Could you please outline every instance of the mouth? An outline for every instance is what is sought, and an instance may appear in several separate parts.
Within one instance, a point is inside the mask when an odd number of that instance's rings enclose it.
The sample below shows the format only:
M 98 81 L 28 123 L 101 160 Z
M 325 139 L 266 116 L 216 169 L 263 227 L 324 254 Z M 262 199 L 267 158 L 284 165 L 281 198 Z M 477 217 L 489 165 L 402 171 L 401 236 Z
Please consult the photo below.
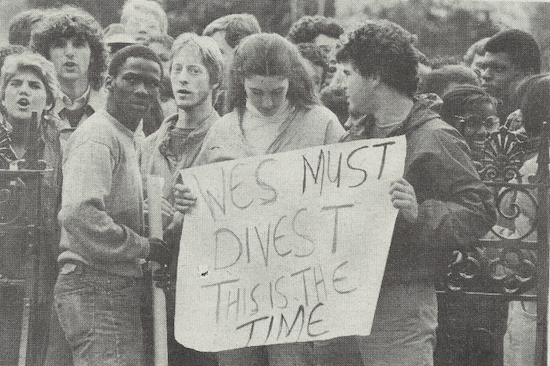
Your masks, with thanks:
M 65 62 L 64 65 L 64 66 L 69 67 L 74 67 L 78 65 L 76 63 L 72 61 L 67 61 L 69 62 Z
M 186 89 L 179 89 L 177 92 L 177 94 L 184 95 L 188 95 L 192 94 L 192 92 Z
M 134 109 L 145 110 L 149 107 L 149 104 L 147 102 L 143 101 L 133 101 L 129 103 Z
M 24 108 L 28 107 L 30 105 L 30 101 L 26 98 L 21 98 L 17 101 L 17 105 Z

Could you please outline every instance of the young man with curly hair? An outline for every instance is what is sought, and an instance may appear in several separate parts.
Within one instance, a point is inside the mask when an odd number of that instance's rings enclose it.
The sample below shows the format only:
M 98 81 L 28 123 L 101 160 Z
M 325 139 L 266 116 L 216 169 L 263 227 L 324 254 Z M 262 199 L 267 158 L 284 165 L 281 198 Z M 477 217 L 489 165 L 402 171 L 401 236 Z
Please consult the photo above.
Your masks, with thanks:
M 449 250 L 467 244 L 485 234 L 492 226 L 496 218 L 492 196 L 481 180 L 468 154 L 468 147 L 459 132 L 443 121 L 433 109 L 441 100 L 435 95 L 425 95 L 413 98 L 417 88 L 418 56 L 413 44 L 414 39 L 411 34 L 396 24 L 388 21 L 376 21 L 363 24 L 347 33 L 343 47 L 337 55 L 344 68 L 350 112 L 367 117 L 351 127 L 342 141 L 406 135 L 407 146 L 404 175 L 389 186 L 389 198 L 399 213 L 395 223 L 393 236 L 370 336 L 348 337 L 317 347 L 322 365 L 341 364 L 338 360 L 330 361 L 323 354 L 333 357 L 344 347 L 358 347 L 364 365 L 433 365 L 433 351 L 435 346 L 437 322 L 437 302 L 434 285 L 434 280 L 439 268 L 444 265 Z
M 70 6 L 48 12 L 47 16 L 41 21 L 32 35 L 31 48 L 43 56 L 54 64 L 61 87 L 62 96 L 56 103 L 54 112 L 66 123 L 68 129 L 74 129 L 84 120 L 104 105 L 104 99 L 99 91 L 102 84 L 103 74 L 106 68 L 106 62 L 107 54 L 104 46 L 102 29 L 98 22 L 88 13 L 82 9 Z
M 294 23 L 291 27 L 287 36 L 287 37 L 291 42 L 296 44 L 301 43 L 313 43 L 320 47 L 329 59 L 334 62 L 336 52 L 341 46 L 339 40 L 340 35 L 344 32 L 343 27 L 334 19 L 321 16 L 304 16 Z

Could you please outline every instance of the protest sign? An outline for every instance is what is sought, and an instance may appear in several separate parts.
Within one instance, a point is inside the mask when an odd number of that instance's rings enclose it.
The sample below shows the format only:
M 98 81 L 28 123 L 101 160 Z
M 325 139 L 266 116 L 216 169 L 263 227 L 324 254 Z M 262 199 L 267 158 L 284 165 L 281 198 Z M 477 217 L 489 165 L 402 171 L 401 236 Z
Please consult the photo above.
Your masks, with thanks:
M 182 345 L 201 351 L 216 351 L 261 345 L 319 340 L 349 335 L 369 335 L 397 212 L 392 206 L 389 195 L 390 182 L 402 176 L 406 149 L 405 136 L 395 138 L 364 140 L 218 163 L 181 171 L 183 181 L 197 197 L 196 206 L 186 215 L 181 239 L 176 288 L 175 337 Z

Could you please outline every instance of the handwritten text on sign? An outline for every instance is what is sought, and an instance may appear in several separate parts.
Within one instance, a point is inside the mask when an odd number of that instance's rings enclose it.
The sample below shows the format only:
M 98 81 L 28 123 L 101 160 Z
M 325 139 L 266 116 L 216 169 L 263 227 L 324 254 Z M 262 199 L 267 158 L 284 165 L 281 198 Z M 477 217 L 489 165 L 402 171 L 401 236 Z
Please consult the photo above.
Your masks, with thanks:
M 369 335 L 397 211 L 392 207 L 389 196 L 390 182 L 403 175 L 406 145 L 404 136 L 390 139 L 364 140 L 207 165 L 182 171 L 183 181 L 198 198 L 196 206 L 185 218 L 179 259 L 176 298 L 176 339 L 185 346 L 202 351 L 217 351 L 251 346 L 327 339 L 347 335 Z

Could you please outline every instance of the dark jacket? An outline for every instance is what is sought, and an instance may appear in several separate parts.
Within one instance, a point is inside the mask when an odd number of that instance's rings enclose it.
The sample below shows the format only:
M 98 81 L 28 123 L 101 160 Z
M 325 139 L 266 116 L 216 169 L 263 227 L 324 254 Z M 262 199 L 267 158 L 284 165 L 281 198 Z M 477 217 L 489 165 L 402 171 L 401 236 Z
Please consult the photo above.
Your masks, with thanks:
M 491 193 L 481 180 L 469 156 L 467 144 L 458 131 L 443 121 L 435 110 L 441 103 L 440 99 L 433 94 L 419 96 L 404 123 L 389 136 L 405 134 L 407 143 L 404 177 L 414 188 L 419 205 L 419 213 L 417 222 L 413 224 L 406 222 L 401 216 L 397 218 L 385 271 L 384 283 L 402 283 L 424 280 L 432 280 L 439 270 L 443 269 L 453 249 L 470 244 L 490 230 L 496 219 L 495 204 Z M 347 141 L 359 138 L 369 138 L 374 120 L 367 117 L 359 131 L 353 131 L 344 136 L 343 140 Z

